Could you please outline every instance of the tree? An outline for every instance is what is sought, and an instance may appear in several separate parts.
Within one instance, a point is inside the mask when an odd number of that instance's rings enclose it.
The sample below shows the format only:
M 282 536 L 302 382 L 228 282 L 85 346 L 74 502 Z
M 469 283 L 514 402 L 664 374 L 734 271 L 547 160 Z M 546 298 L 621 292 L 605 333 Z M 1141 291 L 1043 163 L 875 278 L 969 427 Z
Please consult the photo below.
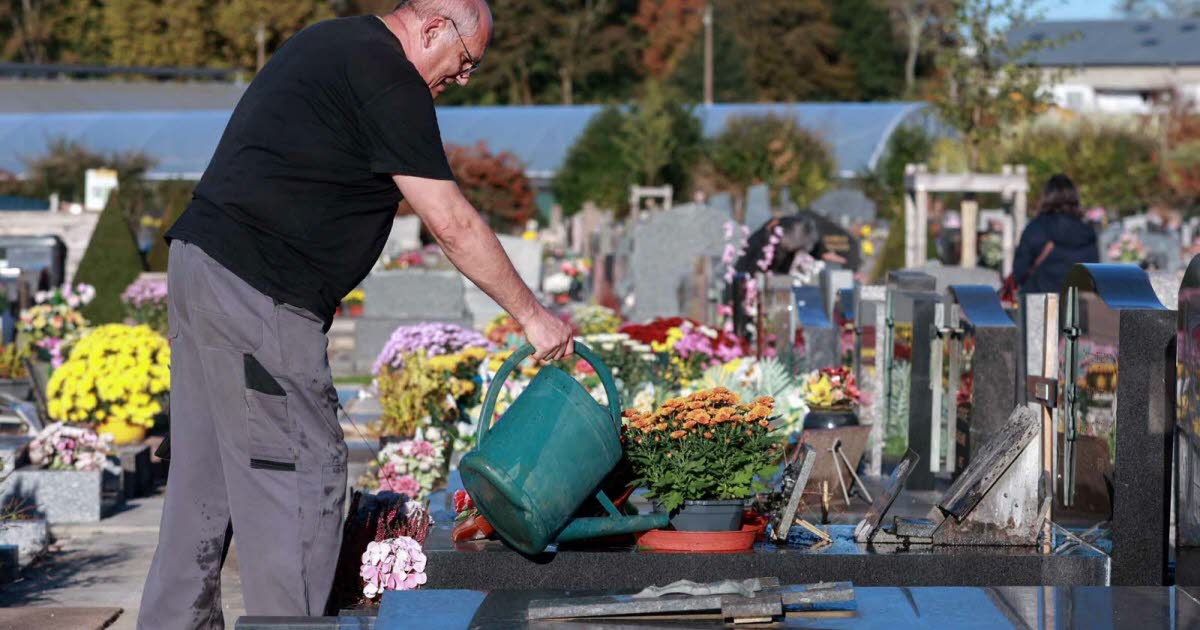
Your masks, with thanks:
M 713 54 L 714 101 L 727 103 L 751 101 L 756 99 L 756 92 L 747 79 L 744 61 L 748 54 L 741 46 L 728 14 L 738 10 L 739 5 L 713 0 L 714 17 Z M 703 99 L 704 53 L 703 37 L 696 37 L 669 80 L 669 84 L 680 93 L 698 102 Z
M 117 170 L 120 181 L 128 181 L 130 186 L 136 186 L 142 175 L 153 165 L 153 161 L 142 153 L 112 154 L 105 156 L 91 151 L 79 142 L 64 137 L 50 140 L 46 155 L 26 160 L 27 187 L 33 195 L 46 197 L 57 193 L 64 202 L 83 202 L 86 173 L 89 169 L 107 167 Z
M 837 46 L 837 28 L 832 24 L 825 0 L 776 0 L 769 2 L 742 2 L 730 15 L 742 47 L 746 52 L 746 72 L 759 100 L 788 101 L 821 100 L 853 100 L 857 97 L 852 64 Z
M 880 4 L 880 0 L 826 0 L 830 8 L 832 24 L 838 28 L 837 46 L 853 65 L 855 69 L 857 94 L 861 99 L 870 101 L 894 98 L 902 92 L 902 52 L 895 39 L 893 28 L 886 9 Z
M 668 96 L 660 84 L 652 81 L 647 83 L 643 97 L 624 118 L 621 137 L 617 140 L 623 159 L 633 174 L 637 184 L 648 186 L 659 185 L 663 169 L 669 164 L 677 144 L 674 134 L 672 115 L 668 110 L 669 104 Z
M 619 57 L 629 49 L 628 25 L 617 0 L 583 0 L 582 4 L 571 0 L 545 0 L 547 29 L 543 31 L 545 51 L 557 62 L 557 75 L 559 79 L 559 92 L 562 104 L 570 105 L 575 102 L 576 83 L 586 81 L 592 74 L 612 72 L 619 63 Z
M 209 3 L 201 0 L 107 0 L 103 8 L 101 24 L 109 47 L 108 62 L 116 65 L 166 67 L 196 67 L 212 62 L 216 49 L 211 24 Z
M 696 39 L 702 28 L 702 13 L 706 0 L 641 0 L 634 22 L 645 34 L 647 41 L 641 53 L 642 71 L 651 78 L 661 80 L 671 75 Z
M 1038 190 L 1054 173 L 1067 173 L 1079 189 L 1081 201 L 1088 207 L 1100 206 L 1126 214 L 1142 211 L 1154 201 L 1163 200 L 1164 192 L 1159 181 L 1159 167 L 1156 157 L 1157 146 L 1154 137 L 1139 129 L 1084 120 L 1062 124 L 1046 121 L 1022 131 L 1003 151 L 1003 161 L 1028 165 L 1030 190 Z
M 958 45 L 945 47 L 937 57 L 943 81 L 933 100 L 942 120 L 960 133 L 967 158 L 968 169 L 974 170 L 980 167 L 985 147 L 997 146 L 1006 130 L 1012 130 L 1035 114 L 1045 110 L 1052 96 L 1041 88 L 1045 75 L 1042 69 L 1021 63 L 1031 54 L 1054 46 L 1056 42 L 1048 40 L 1015 40 L 1009 37 L 1011 32 L 1028 24 L 1032 20 L 1031 7 L 1034 0 L 965 0 L 957 3 L 955 11 L 946 22 L 946 35 L 957 39 Z
M 618 160 L 622 150 L 619 141 L 624 125 L 624 115 L 618 107 L 611 106 L 594 115 L 583 132 L 569 150 L 567 156 L 551 184 L 551 190 L 567 215 L 577 212 L 585 202 L 592 201 L 605 208 L 616 209 L 622 207 L 626 200 L 632 180 L 631 172 Z
M 724 185 L 736 191 L 738 198 L 748 186 L 763 183 L 775 190 L 787 185 L 796 204 L 803 207 L 815 200 L 828 186 L 833 174 L 834 162 L 829 148 L 820 138 L 803 128 L 792 118 L 773 115 L 730 118 L 724 131 L 710 143 L 708 154 L 711 168 Z
M 259 68 L 260 34 L 262 54 L 268 55 L 279 47 L 291 36 L 309 24 L 333 17 L 333 11 L 328 3 L 317 0 L 222 0 L 215 12 L 215 29 L 221 40 L 221 58 L 225 65 L 253 71 Z
M 113 193 L 101 214 L 75 276 L 75 282 L 93 285 L 97 291 L 93 301 L 83 309 L 83 315 L 96 325 L 122 321 L 125 312 L 119 298 L 125 288 L 144 270 L 143 261 L 126 215 L 137 212 L 130 206 L 141 206 L 145 199 L 139 198 L 143 191 L 139 188 L 131 190 L 126 187 Z
M 936 26 L 939 20 L 952 12 L 953 0 L 886 0 L 896 24 L 895 29 L 902 34 L 906 47 L 906 53 L 904 65 L 904 94 L 910 98 L 915 94 L 917 62 L 928 41 L 936 41 L 938 33 Z
M 534 216 L 536 210 L 533 188 L 524 173 L 524 167 L 513 154 L 505 152 L 493 155 L 483 142 L 471 147 L 448 145 L 446 149 L 447 158 L 457 181 L 467 199 L 487 218 L 491 226 L 498 231 L 510 231 L 523 228 L 526 221 Z
M 1122 0 L 1117 7 L 1126 17 L 1142 19 L 1181 18 L 1200 17 L 1200 0 Z

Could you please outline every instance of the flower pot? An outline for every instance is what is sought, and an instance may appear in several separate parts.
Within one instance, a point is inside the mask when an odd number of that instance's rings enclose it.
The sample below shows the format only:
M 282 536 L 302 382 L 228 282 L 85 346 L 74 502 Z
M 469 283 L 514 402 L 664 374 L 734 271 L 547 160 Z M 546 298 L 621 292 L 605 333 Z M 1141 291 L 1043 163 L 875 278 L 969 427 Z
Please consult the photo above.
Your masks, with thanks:
M 685 501 L 684 505 L 679 508 L 671 519 L 670 524 L 678 531 L 695 532 L 738 531 L 741 527 L 744 510 L 744 501 L 740 499 L 731 500 L 707 500 Z M 660 507 L 656 504 L 655 511 L 661 511 Z
M 759 535 L 758 524 L 748 524 L 741 528 L 728 531 L 719 531 L 697 532 L 666 530 L 652 530 L 637 536 L 637 546 L 642 550 L 666 553 L 731 553 L 746 552 L 752 549 Z
M 355 318 L 362 317 L 364 309 L 364 304 L 355 304 L 347 307 L 347 310 L 350 317 Z
M 859 425 L 859 418 L 853 409 L 830 409 L 812 408 L 805 417 L 803 428 L 807 430 L 832 429 Z
M 116 445 L 125 445 L 139 443 L 145 439 L 147 428 L 142 426 L 135 425 L 122 421 L 109 421 L 99 426 L 96 430 L 98 434 L 102 435 L 107 434 L 112 436 Z

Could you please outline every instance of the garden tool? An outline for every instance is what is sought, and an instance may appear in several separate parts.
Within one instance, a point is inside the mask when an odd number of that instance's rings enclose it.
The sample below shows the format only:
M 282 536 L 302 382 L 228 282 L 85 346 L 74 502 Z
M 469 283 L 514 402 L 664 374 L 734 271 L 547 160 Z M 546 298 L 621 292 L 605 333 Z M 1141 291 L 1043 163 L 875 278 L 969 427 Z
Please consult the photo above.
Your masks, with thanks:
M 544 366 L 495 424 L 489 428 L 497 399 L 508 377 L 520 362 L 535 352 L 532 346 L 525 345 L 503 363 L 488 389 L 479 419 L 476 448 L 464 457 L 459 467 L 464 485 L 480 511 L 503 541 L 527 556 L 542 552 L 549 543 L 633 533 L 665 527 L 670 519 L 667 513 L 625 517 L 599 487 L 622 458 L 620 397 L 609 368 L 585 345 L 576 341 L 575 352 L 593 367 L 607 394 L 608 408 L 597 403 L 586 389 L 571 376 L 555 366 Z M 593 495 L 609 514 L 604 517 L 574 518 L 577 509 Z

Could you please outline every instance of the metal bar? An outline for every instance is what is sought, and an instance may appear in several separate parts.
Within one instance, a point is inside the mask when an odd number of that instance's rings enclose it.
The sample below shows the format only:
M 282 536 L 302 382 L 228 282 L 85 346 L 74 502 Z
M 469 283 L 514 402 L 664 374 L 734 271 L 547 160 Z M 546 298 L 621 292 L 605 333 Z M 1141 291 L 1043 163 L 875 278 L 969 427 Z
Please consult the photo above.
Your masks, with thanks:
M 866 486 L 859 477 L 843 451 L 839 440 L 836 444 L 837 449 L 836 453 L 842 460 L 857 486 L 864 496 L 865 500 L 869 503 L 874 501 Z
M 929 468 L 935 474 L 941 470 L 941 454 L 942 446 L 941 442 L 944 398 L 942 371 L 944 363 L 944 334 L 946 314 L 946 304 L 939 303 L 934 305 L 934 328 L 930 350 L 931 355 L 930 370 L 931 410 L 928 420 L 931 424 Z
M 1065 395 L 1064 408 L 1064 422 L 1063 487 L 1063 505 L 1070 506 L 1074 504 L 1076 480 L 1076 454 L 1075 450 L 1077 435 L 1078 398 L 1077 373 L 1077 349 L 1080 319 L 1078 292 L 1077 287 L 1068 287 L 1065 324 L 1062 331 L 1066 338 L 1066 361 L 1064 367 L 1065 372 L 1063 382 Z

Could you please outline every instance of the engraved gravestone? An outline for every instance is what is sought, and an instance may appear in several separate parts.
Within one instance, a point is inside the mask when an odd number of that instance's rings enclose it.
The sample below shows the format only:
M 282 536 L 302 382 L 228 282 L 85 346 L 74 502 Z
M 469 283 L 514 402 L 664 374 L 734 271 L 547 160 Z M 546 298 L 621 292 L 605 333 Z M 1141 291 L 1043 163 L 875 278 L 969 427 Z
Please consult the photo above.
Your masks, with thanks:
M 950 287 L 951 337 L 947 345 L 948 358 L 947 385 L 943 403 L 950 413 L 955 429 L 953 442 L 955 471 L 963 471 L 983 446 L 1003 430 L 1016 403 L 1016 393 L 1018 329 L 1001 305 L 997 293 L 989 287 L 978 285 L 955 285 Z
M 633 307 L 628 316 L 633 321 L 643 321 L 662 316 L 668 317 L 681 315 L 683 308 L 679 292 L 693 272 L 697 256 L 718 254 L 724 245 L 724 225 L 727 220 L 719 211 L 703 205 L 683 204 L 655 214 L 636 225 L 633 232 L 632 253 L 629 259 L 629 272 L 632 276 Z
M 748 188 L 746 198 L 745 225 L 750 229 L 752 233 L 756 231 L 772 218 L 770 195 L 770 188 L 764 184 L 758 184 Z

